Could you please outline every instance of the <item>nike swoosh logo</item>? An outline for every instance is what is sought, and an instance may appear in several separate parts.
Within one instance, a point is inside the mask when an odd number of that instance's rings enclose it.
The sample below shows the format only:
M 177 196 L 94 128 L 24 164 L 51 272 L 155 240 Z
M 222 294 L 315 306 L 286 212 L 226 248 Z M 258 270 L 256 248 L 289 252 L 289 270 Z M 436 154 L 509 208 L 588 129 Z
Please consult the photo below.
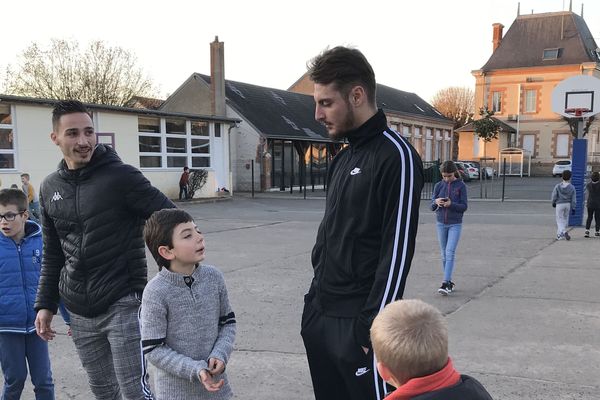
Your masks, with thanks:
M 355 376 L 359 377 L 369 372 L 369 369 L 365 368 L 360 368 L 355 372 Z

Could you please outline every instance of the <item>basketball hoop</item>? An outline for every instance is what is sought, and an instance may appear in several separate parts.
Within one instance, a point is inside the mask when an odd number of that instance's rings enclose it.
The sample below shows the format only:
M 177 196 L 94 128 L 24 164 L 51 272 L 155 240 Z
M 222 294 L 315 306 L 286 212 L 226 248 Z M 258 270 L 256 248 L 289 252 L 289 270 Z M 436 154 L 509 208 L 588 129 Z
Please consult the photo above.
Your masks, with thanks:
M 567 108 L 566 110 L 565 108 L 565 113 L 570 114 L 576 117 L 580 117 L 583 115 L 582 114 L 590 112 L 591 110 L 587 108 Z

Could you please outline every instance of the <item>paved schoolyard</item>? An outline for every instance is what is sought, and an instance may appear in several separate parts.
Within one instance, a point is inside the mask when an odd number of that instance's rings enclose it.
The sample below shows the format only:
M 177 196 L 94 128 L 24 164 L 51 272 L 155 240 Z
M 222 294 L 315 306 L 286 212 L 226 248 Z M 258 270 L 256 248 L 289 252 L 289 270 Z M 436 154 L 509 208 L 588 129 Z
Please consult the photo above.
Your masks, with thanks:
M 597 253 L 600 248 L 600 239 L 583 239 L 582 228 L 573 229 L 573 241 L 554 241 L 554 211 L 547 202 L 512 202 L 473 201 L 466 215 L 463 236 L 458 249 L 455 276 L 458 290 L 449 297 L 441 297 L 436 292 L 441 276 L 433 214 L 422 204 L 416 252 L 404 297 L 423 299 L 440 308 L 448 318 L 451 354 L 458 369 L 481 380 L 495 399 L 600 399 L 600 297 L 596 289 L 600 276 Z M 238 323 L 236 349 L 227 368 L 237 399 L 306 400 L 313 398 L 309 374 L 299 331 L 302 298 L 311 280 L 310 253 L 324 206 L 323 199 L 294 199 L 260 194 L 255 200 L 242 194 L 229 201 L 204 204 L 182 204 L 196 219 L 207 240 L 207 262 L 216 265 L 224 272 Z M 58 399 L 91 399 L 86 379 L 64 326 L 57 324 L 60 336 L 50 345 Z M 23 399 L 33 399 L 30 386 Z M 157 271 L 151 262 L 151 276 Z

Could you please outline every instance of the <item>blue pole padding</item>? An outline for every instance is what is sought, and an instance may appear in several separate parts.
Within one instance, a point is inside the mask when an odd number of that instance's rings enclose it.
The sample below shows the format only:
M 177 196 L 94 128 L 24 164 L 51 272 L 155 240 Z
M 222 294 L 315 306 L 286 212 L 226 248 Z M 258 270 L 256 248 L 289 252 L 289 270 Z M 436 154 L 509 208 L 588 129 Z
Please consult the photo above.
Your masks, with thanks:
M 583 223 L 584 198 L 586 166 L 587 166 L 587 139 L 573 139 L 572 165 L 571 168 L 572 175 L 571 182 L 575 188 L 576 192 L 576 209 L 575 214 L 571 214 L 569 218 L 569 226 L 581 226 Z

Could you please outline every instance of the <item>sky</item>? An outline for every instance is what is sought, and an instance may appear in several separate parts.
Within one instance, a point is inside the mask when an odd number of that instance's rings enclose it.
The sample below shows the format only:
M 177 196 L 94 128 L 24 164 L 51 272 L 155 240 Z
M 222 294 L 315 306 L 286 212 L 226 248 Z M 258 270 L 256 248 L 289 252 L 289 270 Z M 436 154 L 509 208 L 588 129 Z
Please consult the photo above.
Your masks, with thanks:
M 363 52 L 373 67 L 378 83 L 417 94 L 429 102 L 438 90 L 452 86 L 474 87 L 475 80 L 470 72 L 482 67 L 492 53 L 492 23 L 503 23 L 505 34 L 516 17 L 518 1 L 508 0 L 286 0 L 227 0 L 207 1 L 105 0 L 98 2 L 63 0 L 44 1 L 40 0 L 20 1 L 8 0 L 2 2 L 3 27 L 4 37 L 0 59 L 0 93 L 4 81 L 6 66 L 18 64 L 18 55 L 33 42 L 47 46 L 52 38 L 77 40 L 83 46 L 94 40 L 101 40 L 112 46 L 119 46 L 135 54 L 139 65 L 156 86 L 160 97 L 164 98 L 173 92 L 194 72 L 210 74 L 210 44 L 216 35 L 225 45 L 225 79 L 285 90 L 306 72 L 306 62 L 326 48 L 341 45 L 354 46 Z M 549 12 L 568 10 L 570 0 L 520 0 L 521 14 Z M 595 40 L 600 46 L 600 0 L 586 0 L 584 4 L 584 17 Z M 573 11 L 580 15 L 582 1 L 573 1 Z

